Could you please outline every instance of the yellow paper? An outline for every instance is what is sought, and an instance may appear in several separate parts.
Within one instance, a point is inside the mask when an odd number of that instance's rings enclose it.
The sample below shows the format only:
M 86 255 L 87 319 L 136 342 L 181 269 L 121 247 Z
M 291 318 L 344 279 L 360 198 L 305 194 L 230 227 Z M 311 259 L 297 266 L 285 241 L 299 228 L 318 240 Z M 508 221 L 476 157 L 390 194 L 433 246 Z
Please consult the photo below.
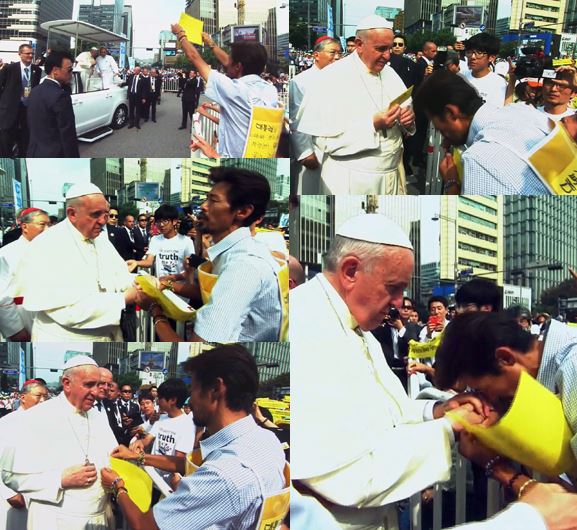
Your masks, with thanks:
M 436 355 L 436 351 L 439 346 L 441 341 L 442 333 L 437 336 L 431 340 L 425 343 L 422 343 L 412 339 L 409 342 L 409 352 L 408 357 L 411 359 L 415 359 L 434 358 Z
M 196 44 L 203 45 L 202 37 L 203 25 L 203 21 L 195 18 L 183 12 L 180 17 L 179 24 L 183 29 L 189 42 Z
M 152 480 L 144 470 L 129 462 L 119 459 L 111 457 L 110 460 L 111 468 L 122 477 L 130 499 L 135 503 L 142 513 L 146 512 L 150 509 L 152 489 Z
M 523 370 L 511 408 L 497 423 L 489 427 L 471 424 L 456 411 L 447 412 L 448 416 L 462 424 L 467 431 L 473 434 L 484 444 L 497 452 L 539 472 L 551 476 L 567 473 L 573 474 L 577 472 L 577 463 L 571 450 L 570 441 L 573 435 L 564 415 L 560 400 L 556 396 Z
M 199 448 L 186 455 L 185 464 L 185 475 L 187 476 L 192 474 L 198 470 L 202 463 L 202 456 Z
M 533 151 L 529 158 L 530 163 L 541 179 L 556 195 L 577 195 L 577 146 L 564 127 L 556 123 L 553 131 Z
M 452 147 L 452 155 L 454 163 L 457 169 L 458 179 L 459 183 L 463 183 L 464 166 L 463 168 L 462 154 L 461 149 L 457 147 Z
M 249 129 L 249 133 L 244 150 L 243 158 L 275 158 L 282 129 L 284 117 L 284 108 L 275 109 L 260 107 L 253 107 Z
M 171 296 L 157 288 L 152 277 L 147 275 L 136 276 L 136 283 L 142 288 L 143 292 L 160 305 L 164 313 L 167 317 L 177 321 L 188 321 L 195 317 L 196 311 L 171 292 Z
M 399 96 L 394 99 L 390 102 L 389 107 L 390 108 L 395 105 L 401 105 L 412 96 L 413 86 L 411 86 L 404 92 Z
M 198 278 L 203 304 L 207 304 L 210 298 L 212 290 L 218 279 L 218 275 L 212 274 L 212 263 L 208 261 L 201 264 L 198 268 Z
M 573 63 L 573 60 L 570 58 L 566 58 L 568 59 L 553 59 L 552 64 L 554 67 L 561 66 L 569 65 L 570 67 Z
M 290 503 L 290 468 L 287 462 L 284 469 L 285 488 L 279 493 L 264 498 L 259 518 L 256 527 L 257 530 L 274 530 L 280 527 L 282 522 L 288 514 Z

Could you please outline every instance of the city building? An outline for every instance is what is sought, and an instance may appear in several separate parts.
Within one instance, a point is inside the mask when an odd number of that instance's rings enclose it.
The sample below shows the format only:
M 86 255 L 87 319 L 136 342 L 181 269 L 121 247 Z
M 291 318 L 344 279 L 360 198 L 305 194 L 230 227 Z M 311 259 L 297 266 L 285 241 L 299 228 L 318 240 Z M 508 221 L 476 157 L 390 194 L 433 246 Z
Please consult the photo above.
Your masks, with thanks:
M 523 30 L 526 24 L 530 25 L 532 31 L 537 28 L 543 28 L 554 33 L 561 33 L 564 27 L 566 7 L 569 12 L 575 9 L 575 0 L 569 0 L 569 4 L 564 0 L 539 0 L 538 2 L 534 0 L 512 0 L 510 27 L 513 30 Z M 571 31 L 575 32 L 575 26 Z
M 394 21 L 395 17 L 403 10 L 400 8 L 387 7 L 381 6 L 375 7 L 375 14 L 384 18 L 391 21 Z
M 184 158 L 181 163 L 181 188 L 179 200 L 179 205 L 187 206 L 192 202 L 198 203 L 205 199 L 212 186 L 208 176 L 211 169 L 220 165 L 221 159 L 189 158 Z
M 218 14 L 219 0 L 187 0 L 185 12 L 194 17 L 203 21 L 204 25 L 204 31 L 212 35 L 216 33 L 219 28 L 218 25 Z
M 433 220 L 440 221 L 440 281 L 448 287 L 444 294 L 453 293 L 460 281 L 466 277 L 475 276 L 495 281 L 499 285 L 503 285 L 503 196 L 441 196 L 441 214 Z
M 263 28 L 264 30 L 263 43 L 266 48 L 269 60 L 275 61 L 278 55 L 277 18 L 277 7 L 273 7 L 269 9 L 267 19 Z
M 158 158 L 124 158 L 124 183 L 127 184 L 136 180 L 143 182 L 153 182 L 164 183 L 166 169 L 171 169 L 172 159 Z
M 265 176 L 269 182 L 271 190 L 271 199 L 277 187 L 278 172 L 277 170 L 278 160 L 274 158 L 270 159 L 262 158 L 240 158 L 236 159 L 221 159 L 220 166 L 227 167 L 238 167 L 257 172 Z
M 539 304 L 543 291 L 560 283 L 568 277 L 567 267 L 577 264 L 577 240 L 574 235 L 577 224 L 577 210 L 573 199 L 568 196 L 504 196 L 505 276 L 507 283 L 532 288 L 533 305 Z M 557 264 L 562 266 L 557 270 L 549 270 Z
M 280 60 L 287 57 L 289 46 L 289 33 L 285 33 L 277 36 L 277 59 Z
M 111 342 L 107 343 L 99 342 L 95 342 L 93 345 L 93 357 L 99 366 L 113 365 L 112 370 L 115 374 L 118 373 L 119 367 L 119 360 L 122 358 L 127 356 L 128 350 L 128 343 L 124 342 Z
M 404 20 L 406 33 L 422 32 L 423 31 L 431 28 L 431 16 L 439 10 L 439 6 L 437 0 L 405 0 L 404 9 Z
M 18 210 L 29 206 L 29 196 L 30 198 L 27 168 L 25 158 L 0 158 L 0 229 L 8 226 L 15 220 Z M 36 206 L 42 208 L 42 203 Z
M 403 32 L 405 27 L 405 15 L 404 10 L 400 10 L 398 14 L 395 16 L 394 21 L 394 25 L 393 27 L 394 31 Z
M 0 55 L 6 63 L 19 58 L 14 53 L 20 43 L 32 43 L 35 49 L 35 54 L 38 58 L 47 48 L 47 31 L 40 28 L 41 24 L 47 21 L 72 18 L 74 0 L 33 1 L 24 2 L 19 0 L 0 0 Z M 70 39 L 61 36 L 51 35 L 51 47 L 61 46 L 68 48 L 70 44 Z
M 118 195 L 118 190 L 123 186 L 124 166 L 124 159 L 120 158 L 90 158 L 90 181 L 101 189 L 104 195 L 110 200 Z
M 127 344 L 127 352 L 124 356 L 119 358 L 119 373 L 123 374 L 131 372 L 137 372 L 139 376 L 144 383 L 152 383 L 158 385 L 168 378 L 177 377 L 178 353 L 178 343 L 162 342 L 132 342 Z M 140 356 L 144 352 L 156 352 L 165 354 L 164 358 L 165 360 L 164 367 L 166 373 L 162 370 L 155 371 L 155 370 L 148 371 L 140 370 L 141 366 L 139 366 Z
M 420 265 L 420 296 L 415 299 L 425 305 L 426 305 L 428 299 L 433 295 L 433 291 L 440 285 L 440 262 L 431 262 Z
M 92 24 L 117 34 L 122 34 L 124 27 L 123 21 L 124 7 L 124 0 L 81 0 L 79 8 L 78 20 Z
M 123 10 L 122 17 L 122 29 L 121 33 L 127 37 L 126 48 L 126 54 L 129 58 L 134 56 L 133 47 L 133 21 L 132 6 L 128 5 L 125 5 Z
M 272 191 L 273 198 L 276 200 L 286 200 L 290 193 L 290 173 L 288 170 L 285 174 L 277 174 L 276 187 Z
M 509 32 L 510 24 L 510 17 L 507 17 L 503 18 L 497 19 L 495 29 L 495 35 L 500 38 L 501 37 Z
M 177 41 L 176 36 L 171 31 L 167 30 L 162 30 L 159 35 L 159 60 L 163 65 L 168 66 L 174 65 L 176 61 L 177 53 Z
M 280 375 L 290 373 L 290 345 L 287 343 L 271 342 L 258 342 L 254 343 L 242 343 L 254 357 L 258 367 L 260 383 L 263 383 Z

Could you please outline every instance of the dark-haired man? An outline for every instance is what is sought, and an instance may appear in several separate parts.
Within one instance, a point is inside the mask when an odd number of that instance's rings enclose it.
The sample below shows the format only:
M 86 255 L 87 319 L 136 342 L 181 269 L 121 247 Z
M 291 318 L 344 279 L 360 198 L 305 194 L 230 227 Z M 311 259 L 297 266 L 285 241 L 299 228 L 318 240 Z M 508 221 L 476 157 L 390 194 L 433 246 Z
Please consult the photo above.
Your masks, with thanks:
M 191 376 L 191 393 L 190 404 L 196 426 L 205 427 L 209 436 L 200 442 L 202 463 L 196 472 L 183 478 L 175 492 L 146 513 L 142 513 L 127 495 L 118 495 L 118 503 L 131 528 L 146 530 L 166 530 L 174 528 L 193 530 L 234 527 L 242 530 L 255 529 L 264 498 L 279 492 L 285 487 L 283 475 L 284 455 L 280 444 L 273 433 L 257 426 L 250 412 L 258 391 L 258 373 L 255 360 L 242 345 L 235 344 L 219 346 L 187 360 L 183 367 Z M 168 466 L 184 475 L 184 459 L 172 459 L 171 463 L 167 457 L 144 455 L 144 465 Z M 114 471 L 107 469 L 101 472 L 103 486 L 122 491 L 124 480 L 113 482 L 118 476 Z M 136 460 L 139 454 L 118 447 L 113 456 Z
M 28 146 L 29 134 L 27 122 L 27 111 L 28 99 L 32 88 L 39 84 L 41 76 L 40 66 L 32 65 L 33 55 L 33 48 L 28 44 L 21 44 L 18 51 L 20 61 L 5 65 L 0 71 L 0 157 L 14 157 L 14 146 L 18 144 L 18 156 L 22 157 L 26 156 Z
M 455 294 L 456 310 L 460 313 L 475 311 L 481 311 L 496 312 L 500 310 L 502 298 L 502 288 L 492 281 L 480 278 L 475 278 L 461 285 Z
M 224 342 L 245 341 L 280 341 L 283 321 L 282 290 L 280 275 L 281 267 L 266 246 L 253 238 L 250 231 L 250 225 L 263 216 L 270 198 L 270 189 L 267 179 L 261 174 L 243 169 L 222 167 L 212 169 L 210 175 L 213 186 L 201 207 L 197 228 L 202 234 L 211 234 L 213 245 L 207 250 L 211 265 L 211 274 L 218 278 L 208 297 L 203 296 L 204 305 L 197 311 L 192 340 Z M 158 306 L 150 310 L 155 318 L 155 328 L 162 341 L 179 340 L 165 320 L 156 318 L 160 313 Z M 175 283 L 170 286 L 176 294 L 183 296 L 194 296 L 199 294 L 187 290 L 188 284 Z M 202 269 L 199 273 L 200 288 L 204 291 L 204 274 Z M 172 281 L 179 279 L 173 276 L 166 279 Z
M 419 340 L 422 342 L 427 342 L 436 337 L 442 332 L 449 322 L 447 319 L 448 307 L 448 302 L 446 298 L 442 296 L 433 296 L 429 298 L 427 306 L 429 313 L 429 318 L 427 324 L 421 331 L 419 335 Z
M 461 77 L 445 70 L 439 70 L 427 78 L 419 88 L 414 99 L 415 108 L 423 110 L 434 125 L 450 143 L 457 146 L 466 145 L 467 149 L 462 156 L 464 172 L 462 186 L 459 186 L 457 170 L 450 154 L 441 162 L 440 170 L 444 180 L 446 193 L 496 195 L 503 194 L 540 195 L 551 194 L 527 162 L 530 151 L 551 132 L 547 117 L 529 106 L 508 106 L 498 109 L 482 100 L 475 88 Z
M 75 118 L 70 93 L 66 88 L 71 82 L 73 66 L 73 59 L 67 52 L 53 52 L 46 58 L 45 67 L 46 77 L 43 82 L 33 89 L 28 100 L 28 126 L 30 130 L 30 141 L 27 156 L 42 158 L 65 157 L 70 158 L 79 156 L 78 144 L 76 134 Z
M 223 57 L 226 75 L 219 72 L 208 65 L 194 46 L 187 39 L 184 31 L 180 25 L 172 24 L 172 31 L 176 34 L 184 52 L 206 83 L 206 96 L 220 105 L 219 155 L 224 158 L 242 157 L 249 129 L 251 115 L 253 107 L 278 108 L 278 94 L 274 86 L 262 79 L 261 75 L 264 71 L 268 60 L 266 49 L 262 44 L 255 42 L 240 42 L 231 44 L 230 56 L 224 53 Z M 221 51 L 207 34 L 203 34 L 203 39 L 219 58 Z

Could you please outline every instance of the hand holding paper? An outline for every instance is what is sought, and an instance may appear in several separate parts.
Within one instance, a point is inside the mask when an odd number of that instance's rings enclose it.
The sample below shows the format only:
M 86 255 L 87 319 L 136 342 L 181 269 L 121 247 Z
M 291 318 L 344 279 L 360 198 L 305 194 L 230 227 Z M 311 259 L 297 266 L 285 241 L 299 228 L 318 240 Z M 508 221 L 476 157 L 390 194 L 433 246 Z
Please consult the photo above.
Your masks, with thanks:
M 178 25 L 173 25 L 173 33 L 175 26 L 180 26 L 180 29 L 184 30 L 186 34 L 186 38 L 192 43 L 201 45 L 203 42 L 202 36 L 203 26 L 203 21 L 197 19 L 185 13 L 182 13 Z

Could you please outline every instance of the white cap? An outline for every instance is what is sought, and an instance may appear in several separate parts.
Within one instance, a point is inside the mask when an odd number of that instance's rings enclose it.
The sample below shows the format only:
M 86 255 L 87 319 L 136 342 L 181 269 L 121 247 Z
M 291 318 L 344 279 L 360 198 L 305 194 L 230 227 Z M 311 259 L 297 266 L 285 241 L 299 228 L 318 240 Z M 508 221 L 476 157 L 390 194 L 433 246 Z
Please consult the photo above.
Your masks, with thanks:
M 72 185 L 66 194 L 66 200 L 71 199 L 87 195 L 96 194 L 103 194 L 101 190 L 95 185 L 91 183 L 81 183 Z
M 98 51 L 99 49 L 98 47 L 94 47 L 94 46 L 90 48 L 91 51 L 94 50 Z
M 378 29 L 393 29 L 393 23 L 380 16 L 374 14 L 366 17 L 362 19 L 359 23 L 357 27 L 357 31 L 361 30 Z
M 412 244 L 408 237 L 400 226 L 390 219 L 380 214 L 372 213 L 374 214 L 361 214 L 347 220 L 337 229 L 336 234 L 345 237 L 362 241 L 406 248 L 413 250 Z
M 98 364 L 94 360 L 94 359 L 86 355 L 76 355 L 68 360 L 64 365 L 62 369 L 65 370 L 76 367 L 89 365 L 98 367 Z

